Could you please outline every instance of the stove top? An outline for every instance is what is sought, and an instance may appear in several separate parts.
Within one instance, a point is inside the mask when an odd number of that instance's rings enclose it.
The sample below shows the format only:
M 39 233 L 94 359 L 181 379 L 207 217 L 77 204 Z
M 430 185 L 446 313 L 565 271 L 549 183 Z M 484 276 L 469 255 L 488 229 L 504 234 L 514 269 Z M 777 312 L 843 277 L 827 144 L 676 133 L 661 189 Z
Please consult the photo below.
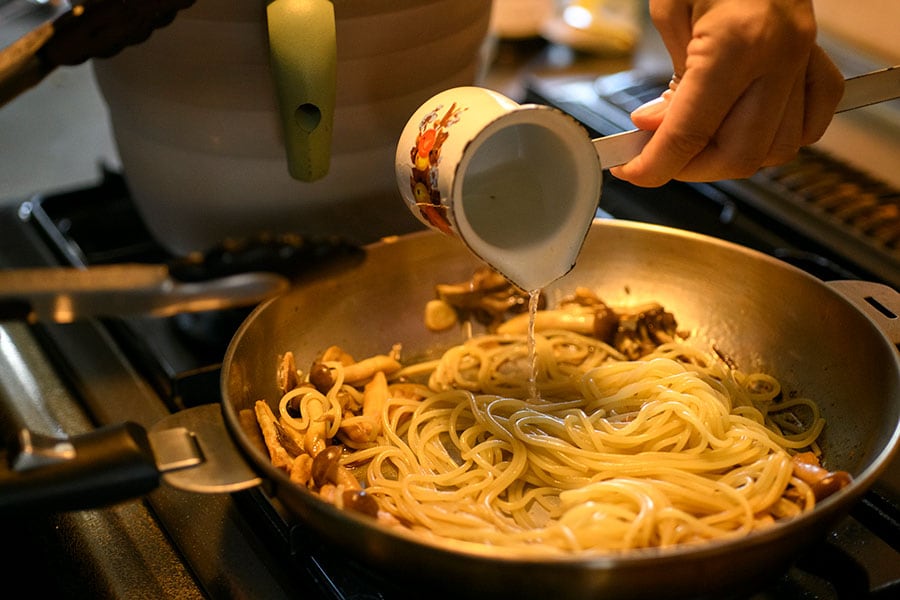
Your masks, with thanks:
M 391 599 L 409 596 L 400 585 L 347 558 L 291 518 L 259 489 L 227 495 L 197 495 L 162 486 L 144 498 L 101 509 L 19 519 L 3 524 L 7 539 L 19 544 L 14 556 L 0 567 L 7 581 L 24 578 L 36 564 L 56 565 L 41 589 L 71 598 L 262 598 Z M 148 428 L 173 411 L 219 401 L 218 376 L 227 343 L 248 309 L 168 318 L 97 319 L 62 325 L 0 322 L 0 408 L 0 424 L 23 421 L 35 431 L 52 434 L 76 434 L 130 419 Z M 671 184 L 657 190 L 638 189 L 608 177 L 605 183 L 600 208 L 609 216 L 657 223 L 715 235 L 779 257 L 826 279 L 861 278 L 900 285 L 897 251 L 900 241 L 892 207 L 900 206 L 897 192 L 820 154 L 804 152 L 796 163 L 762 173 L 751 181 L 699 185 Z M 126 182 L 118 172 L 103 169 L 95 186 L 37 195 L 0 211 L 0 269 L 60 264 L 81 266 L 122 262 L 163 262 L 172 258 L 150 236 L 130 200 Z M 788 571 L 737 597 L 747 600 L 894 598 L 900 593 L 900 463 L 894 462 L 877 486 L 821 541 L 800 557 Z M 836 191 L 832 195 L 814 184 L 826 172 Z M 853 229 L 839 234 L 834 227 Z

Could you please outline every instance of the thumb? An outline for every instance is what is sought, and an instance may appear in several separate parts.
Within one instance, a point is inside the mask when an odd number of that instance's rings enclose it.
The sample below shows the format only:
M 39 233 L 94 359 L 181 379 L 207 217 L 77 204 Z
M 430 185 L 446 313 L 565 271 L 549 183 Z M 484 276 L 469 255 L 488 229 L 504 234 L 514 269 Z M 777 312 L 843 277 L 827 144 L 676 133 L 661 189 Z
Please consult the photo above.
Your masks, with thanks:
M 632 121 L 638 129 L 649 130 L 656 130 L 660 125 L 668 109 L 670 102 L 669 94 L 665 93 L 660 97 L 650 101 L 640 106 L 633 111 L 630 116 Z

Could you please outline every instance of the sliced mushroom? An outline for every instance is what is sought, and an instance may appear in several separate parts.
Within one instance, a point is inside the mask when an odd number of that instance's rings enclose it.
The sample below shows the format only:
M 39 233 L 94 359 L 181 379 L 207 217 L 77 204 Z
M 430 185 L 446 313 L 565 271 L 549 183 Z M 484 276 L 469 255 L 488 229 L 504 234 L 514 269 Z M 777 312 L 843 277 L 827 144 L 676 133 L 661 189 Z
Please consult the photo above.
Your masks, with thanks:
M 369 381 L 378 373 L 389 375 L 399 370 L 402 366 L 395 356 L 383 355 L 375 355 L 355 363 L 344 368 L 344 382 L 350 385 L 361 385 Z
M 291 456 L 295 457 L 305 452 L 304 447 L 304 439 L 302 434 L 291 427 L 283 425 L 280 420 L 275 420 L 274 425 L 278 440 Z
M 339 362 L 344 365 L 348 365 L 356 362 L 352 355 L 348 353 L 339 346 L 335 345 L 332 345 L 325 350 L 319 359 L 324 362 Z
M 516 287 L 497 272 L 485 267 L 476 271 L 470 280 L 454 284 L 438 284 L 435 289 L 437 298 L 455 309 L 461 320 L 472 318 L 492 330 L 503 321 L 509 313 L 518 313 L 527 310 L 529 298 L 527 293 Z
M 820 465 L 818 458 L 811 452 L 805 452 L 793 456 L 793 471 L 796 477 L 809 484 L 817 501 L 820 501 L 853 482 L 852 477 L 847 471 L 829 471 Z
M 452 305 L 441 299 L 433 299 L 426 303 L 425 310 L 425 325 L 431 331 L 442 331 L 452 328 L 458 321 L 458 317 L 456 312 Z
M 313 459 L 310 455 L 304 453 L 295 457 L 290 473 L 290 480 L 301 485 L 308 485 L 311 480 Z
M 304 448 L 308 454 L 315 457 L 326 447 L 327 443 L 326 437 L 327 433 L 328 425 L 325 418 L 326 407 L 324 403 L 324 399 L 315 394 L 306 404 L 309 422 L 304 438 Z
M 673 341 L 677 333 L 677 323 L 672 313 L 665 311 L 661 305 L 654 303 L 619 315 L 619 324 L 612 344 L 629 359 L 636 359 L 651 352 L 661 344 Z
M 374 441 L 381 431 L 381 416 L 390 393 L 385 373 L 378 371 L 365 386 L 363 396 L 363 408 L 361 417 L 352 420 L 347 424 L 342 426 L 342 430 L 347 437 L 357 443 L 365 443 Z
M 594 328 L 594 314 L 591 309 L 583 308 L 573 308 L 571 309 L 557 309 L 540 311 L 536 313 L 534 327 L 536 332 L 544 331 L 552 329 L 559 329 L 587 335 L 592 335 Z M 527 334 L 530 320 L 530 314 L 522 314 L 514 317 L 505 322 L 497 328 L 497 333 L 506 334 Z
M 310 383 L 321 393 L 326 394 L 334 385 L 334 377 L 331 369 L 322 361 L 316 361 L 311 365 L 308 378 Z
M 343 490 L 342 499 L 342 504 L 344 508 L 370 516 L 377 518 L 379 511 L 379 506 L 375 498 L 369 495 L 363 489 L 353 490 Z
M 293 462 L 293 458 L 280 442 L 279 435 L 277 429 L 277 420 L 273 412 L 269 406 L 265 401 L 260 400 L 255 403 L 254 409 L 258 423 L 272 462 L 275 467 L 290 472 L 291 467 Z
M 610 307 L 593 291 L 584 287 L 577 287 L 573 295 L 563 299 L 560 303 L 560 308 L 568 309 L 573 305 L 592 309 L 594 315 L 593 330 L 590 335 L 609 344 L 614 343 L 614 337 L 619 325 L 619 314 Z
M 340 447 L 336 446 L 328 446 L 314 456 L 312 463 L 311 474 L 313 483 L 318 487 L 321 487 L 328 483 L 336 483 L 337 475 L 336 475 L 342 451 Z
M 282 357 L 277 370 L 277 385 L 283 394 L 299 386 L 301 382 L 301 378 L 296 367 L 294 356 L 292 352 L 288 351 Z
M 338 446 L 328 446 L 312 459 L 311 474 L 313 483 L 320 488 L 332 483 L 345 489 L 360 489 L 360 483 L 347 468 L 340 464 L 342 449 Z

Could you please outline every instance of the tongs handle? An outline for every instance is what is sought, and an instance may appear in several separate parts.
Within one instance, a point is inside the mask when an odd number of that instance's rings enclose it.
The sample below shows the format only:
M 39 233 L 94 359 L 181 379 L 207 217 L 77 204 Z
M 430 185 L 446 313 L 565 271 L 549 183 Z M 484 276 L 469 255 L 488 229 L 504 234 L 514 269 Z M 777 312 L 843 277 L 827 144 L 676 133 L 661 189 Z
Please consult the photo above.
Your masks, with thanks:
M 893 66 L 845 79 L 845 87 L 843 95 L 834 112 L 839 113 L 895 99 L 900 98 L 900 66 Z M 624 164 L 639 154 L 653 135 L 653 131 L 636 129 L 597 138 L 593 142 L 603 169 L 607 169 Z
M 103 58 L 113 56 L 127 46 L 143 42 L 155 30 L 172 22 L 178 11 L 193 4 L 195 0 L 83 0 L 51 22 L 42 24 L 0 52 L 0 106 L 37 84 L 58 66 L 79 64 L 91 58 Z
M 286 291 L 290 283 L 284 276 L 265 272 L 247 272 L 195 282 L 181 282 L 172 278 L 166 266 L 129 263 L 93 266 L 83 269 L 67 267 L 0 270 L 0 320 L 23 319 L 29 322 L 45 321 L 67 323 L 87 317 L 144 316 L 165 317 L 180 313 L 220 310 L 253 305 Z
M 841 100 L 836 108 L 834 113 L 839 113 L 895 99 L 900 98 L 900 65 L 885 68 L 845 79 L 845 89 Z

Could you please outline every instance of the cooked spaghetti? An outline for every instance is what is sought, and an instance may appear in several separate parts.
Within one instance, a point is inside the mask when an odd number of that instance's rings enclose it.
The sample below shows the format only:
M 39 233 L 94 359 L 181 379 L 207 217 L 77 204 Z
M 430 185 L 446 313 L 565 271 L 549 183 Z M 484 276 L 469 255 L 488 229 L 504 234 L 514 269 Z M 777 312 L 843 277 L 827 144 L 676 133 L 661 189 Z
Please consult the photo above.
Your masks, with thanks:
M 762 373 L 745 374 L 683 342 L 664 343 L 637 360 L 629 360 L 612 346 L 593 337 L 564 330 L 546 330 L 535 334 L 532 353 L 526 334 L 482 334 L 446 351 L 439 360 L 379 370 L 360 385 L 357 364 L 348 358 L 321 361 L 331 378 L 325 390 L 300 381 L 282 397 L 275 416 L 281 440 L 293 438 L 306 447 L 307 459 L 298 448 L 283 468 L 339 506 L 350 502 L 346 490 L 356 488 L 349 469 L 358 477 L 371 513 L 427 536 L 506 548 L 505 552 L 546 554 L 672 546 L 740 536 L 814 508 L 817 482 L 825 473 L 813 458 L 815 477 L 805 477 L 797 458 L 809 467 L 809 449 L 817 454 L 816 440 L 824 424 L 814 402 L 801 398 L 783 398 L 778 380 Z M 343 448 L 337 456 L 345 477 L 310 474 L 310 457 L 334 442 Z M 316 428 L 318 443 L 309 439 Z

